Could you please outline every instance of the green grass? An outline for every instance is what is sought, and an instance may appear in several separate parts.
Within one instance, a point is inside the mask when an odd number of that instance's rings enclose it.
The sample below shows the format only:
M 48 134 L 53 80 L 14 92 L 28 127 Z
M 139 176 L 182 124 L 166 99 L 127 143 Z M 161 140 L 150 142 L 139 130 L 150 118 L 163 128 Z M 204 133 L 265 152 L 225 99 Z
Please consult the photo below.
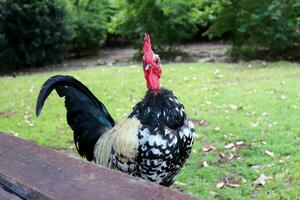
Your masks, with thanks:
M 162 81 L 163 86 L 172 90 L 185 106 L 187 112 L 193 120 L 204 120 L 209 124 L 196 127 L 197 135 L 191 157 L 177 178 L 177 183 L 172 187 L 181 191 L 206 199 L 299 199 L 300 193 L 300 65 L 285 62 L 269 63 L 252 62 L 237 64 L 176 64 L 164 65 Z M 72 153 L 75 153 L 71 131 L 65 122 L 65 112 L 63 100 L 52 94 L 46 102 L 40 117 L 36 118 L 34 113 L 36 100 L 40 87 L 49 76 L 56 74 L 69 74 L 75 76 L 88 86 L 94 93 L 106 106 L 115 119 L 119 121 L 129 113 L 134 105 L 142 98 L 145 92 L 145 83 L 140 65 L 126 68 L 90 68 L 82 70 L 45 73 L 36 74 L 14 78 L 8 77 L 0 77 L 0 131 L 7 132 L 23 138 L 33 140 L 42 145 Z M 246 144 L 236 150 L 226 149 L 223 145 L 241 140 Z M 226 178 L 240 187 L 234 187 L 226 186 L 222 188 L 216 188 L 217 184 Z M 264 186 L 258 186 L 253 183 L 263 172 L 268 178 Z M 220 152 L 227 156 L 231 153 L 235 156 L 232 160 L 225 160 L 220 157 Z M 202 147 L 212 145 L 215 149 L 209 152 L 203 152 Z M 265 150 L 273 152 L 274 156 L 266 155 Z M 200 166 L 203 161 L 207 161 L 208 167 Z

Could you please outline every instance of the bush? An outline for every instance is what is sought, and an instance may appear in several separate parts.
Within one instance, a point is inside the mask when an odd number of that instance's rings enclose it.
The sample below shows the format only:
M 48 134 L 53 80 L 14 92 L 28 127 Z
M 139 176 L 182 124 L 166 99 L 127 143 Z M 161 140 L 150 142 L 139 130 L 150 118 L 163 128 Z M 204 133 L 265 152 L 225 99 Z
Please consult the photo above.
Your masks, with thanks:
M 234 57 L 244 59 L 265 58 L 282 58 L 295 59 L 299 58 L 300 40 L 300 4 L 298 0 L 252 0 L 251 3 L 247 0 L 221 0 L 206 5 L 206 10 L 213 11 L 211 16 L 210 14 L 210 21 L 212 24 L 206 33 L 211 37 L 217 37 L 221 36 L 225 33 L 229 33 L 232 43 L 231 53 Z M 209 15 L 203 14 L 201 19 L 207 19 Z
M 197 15 L 196 9 L 194 9 L 195 1 L 189 1 L 181 0 L 169 1 L 155 0 L 151 1 L 135 0 L 117 0 L 115 4 L 116 13 L 112 20 L 110 28 L 110 32 L 137 39 L 138 47 L 140 47 L 141 38 L 145 32 L 149 33 L 154 41 L 157 48 L 162 50 L 162 45 L 167 44 L 171 44 L 192 36 L 197 32 L 197 21 L 195 15 Z
M 32 0 L 2 0 L 0 10 L 0 65 L 11 68 L 35 66 L 39 67 L 46 63 L 52 63 L 61 61 L 65 55 L 66 49 L 66 43 L 68 36 L 64 21 L 65 13 L 62 4 L 57 0 L 38 0 L 40 1 Z
M 70 30 L 72 34 L 71 39 L 71 52 L 78 56 L 90 54 L 94 53 L 100 48 L 102 43 L 106 40 L 107 29 L 110 13 L 110 6 L 109 1 L 103 0 L 68 0 L 69 4 L 68 15 L 68 22 Z

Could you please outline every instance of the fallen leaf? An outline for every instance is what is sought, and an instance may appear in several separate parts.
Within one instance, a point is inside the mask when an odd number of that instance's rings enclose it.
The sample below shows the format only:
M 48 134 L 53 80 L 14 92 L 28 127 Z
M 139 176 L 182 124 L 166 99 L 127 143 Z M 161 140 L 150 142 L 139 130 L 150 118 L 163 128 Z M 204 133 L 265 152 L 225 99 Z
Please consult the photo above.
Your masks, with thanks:
M 237 108 L 237 106 L 232 104 L 230 104 L 229 107 L 234 110 L 238 109 Z
M 212 102 L 207 100 L 206 102 L 208 105 L 212 104 Z
M 208 146 L 202 147 L 202 151 L 205 152 L 209 152 L 215 149 L 216 148 L 210 145 L 206 145 Z
M 220 159 L 219 160 L 220 163 L 225 163 L 231 161 L 236 158 L 238 158 L 237 156 L 232 154 L 233 153 L 229 153 L 229 155 L 225 155 L 224 153 L 218 151 L 216 152 Z
M 293 109 L 298 109 L 298 106 L 294 105 L 293 106 L 292 105 Z
M 222 128 L 218 127 L 214 127 L 216 128 L 213 130 L 218 131 Z
M 267 116 L 269 114 L 265 112 L 264 113 L 263 111 L 262 116 Z
M 224 187 L 228 186 L 231 187 L 236 188 L 240 187 L 239 181 L 236 177 L 230 176 L 232 177 L 225 177 L 223 183 L 224 183 Z
M 231 160 L 235 157 L 234 156 L 233 154 L 228 154 L 230 155 L 226 158 L 229 160 Z
M 220 182 L 215 186 L 219 189 L 220 189 L 224 187 L 225 185 L 225 183 L 224 182 Z
M 258 170 L 256 169 L 260 168 L 260 165 L 251 165 L 251 169 Z
M 226 138 L 231 137 L 235 134 L 231 133 L 226 133 L 228 134 L 224 134 L 225 139 Z
M 284 96 L 283 94 L 280 98 L 281 100 L 285 100 L 286 98 L 285 94 Z
M 202 162 L 203 167 L 208 167 L 208 163 L 205 161 Z
M 237 141 L 235 144 L 238 146 L 240 146 L 244 144 L 244 141 Z
M 214 74 L 216 74 L 220 73 L 220 70 L 218 69 L 217 68 L 214 72 Z
M 192 121 L 195 125 L 202 126 L 203 127 L 208 125 L 208 122 L 206 120 L 200 119 L 202 120 L 192 119 Z
M 235 145 L 234 143 L 228 143 L 227 145 L 226 143 L 224 147 L 228 149 L 230 149 L 236 146 Z
M 225 158 L 227 156 L 225 154 L 219 151 L 216 152 L 219 157 L 221 158 Z
M 268 164 L 267 167 L 273 167 L 275 165 L 273 164 Z
M 242 183 L 247 183 L 247 181 L 243 176 L 242 179 Z
M 266 150 L 265 149 L 265 153 L 269 156 L 274 157 L 275 156 L 273 152 Z
M 235 158 L 238 160 L 245 160 L 241 157 L 239 156 Z
M 252 112 L 247 112 L 246 115 L 250 117 L 254 115 L 255 113 L 255 111 L 250 111 Z
M 270 179 L 270 178 L 266 176 L 262 173 L 253 183 L 255 184 L 253 185 L 259 185 L 264 186 L 266 184 L 266 180 Z
M 284 164 L 285 163 L 284 160 L 279 160 L 279 161 L 280 164 Z

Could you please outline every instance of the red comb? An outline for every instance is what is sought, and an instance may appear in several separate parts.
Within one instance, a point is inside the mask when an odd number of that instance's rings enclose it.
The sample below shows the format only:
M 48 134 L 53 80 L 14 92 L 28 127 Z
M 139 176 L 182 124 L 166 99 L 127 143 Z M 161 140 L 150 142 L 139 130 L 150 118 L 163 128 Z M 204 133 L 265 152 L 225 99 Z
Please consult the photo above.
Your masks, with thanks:
M 154 53 L 152 49 L 151 50 L 151 46 L 150 35 L 146 33 L 145 32 L 144 41 L 144 45 L 143 49 L 144 57 L 146 63 L 150 63 L 152 62 Z

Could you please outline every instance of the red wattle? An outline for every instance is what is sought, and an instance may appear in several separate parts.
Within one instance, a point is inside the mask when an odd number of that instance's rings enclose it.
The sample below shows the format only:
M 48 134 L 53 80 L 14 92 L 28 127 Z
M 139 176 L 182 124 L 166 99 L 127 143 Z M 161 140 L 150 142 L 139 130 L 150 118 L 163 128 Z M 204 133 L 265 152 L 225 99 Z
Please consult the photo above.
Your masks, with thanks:
M 149 75 L 149 84 L 151 88 L 150 89 L 154 91 L 158 91 L 159 89 L 159 79 L 158 75 L 151 71 Z

